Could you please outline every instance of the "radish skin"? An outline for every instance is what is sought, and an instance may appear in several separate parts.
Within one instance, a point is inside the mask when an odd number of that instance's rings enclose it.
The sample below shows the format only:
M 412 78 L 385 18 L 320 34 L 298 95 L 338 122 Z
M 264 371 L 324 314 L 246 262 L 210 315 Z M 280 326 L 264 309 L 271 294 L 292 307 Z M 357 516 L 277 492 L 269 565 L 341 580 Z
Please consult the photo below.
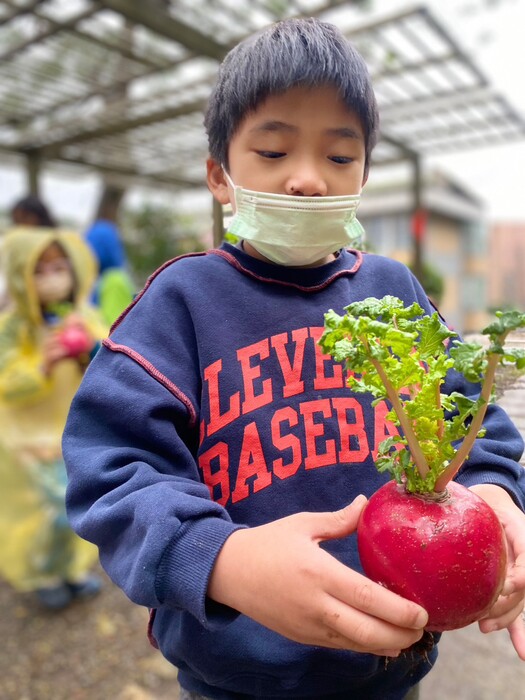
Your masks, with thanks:
M 450 482 L 442 499 L 421 497 L 406 493 L 403 486 L 390 481 L 373 494 L 362 512 L 357 532 L 359 554 L 364 571 L 368 577 L 392 591 L 423 606 L 429 614 L 428 631 L 439 632 L 464 627 L 482 618 L 496 602 L 504 583 L 507 563 L 506 546 L 503 530 L 493 510 L 477 495 L 456 482 Z

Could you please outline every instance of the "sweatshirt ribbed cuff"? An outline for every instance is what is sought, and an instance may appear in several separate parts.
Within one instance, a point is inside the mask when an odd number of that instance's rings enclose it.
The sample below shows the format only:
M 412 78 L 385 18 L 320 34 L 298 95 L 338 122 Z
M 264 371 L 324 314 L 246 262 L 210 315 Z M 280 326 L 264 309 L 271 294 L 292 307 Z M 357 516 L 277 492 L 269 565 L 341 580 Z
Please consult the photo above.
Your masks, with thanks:
M 191 520 L 181 527 L 177 535 L 168 545 L 160 562 L 155 583 L 156 595 L 163 605 L 177 609 L 183 609 L 194 615 L 203 626 L 209 629 L 217 628 L 229 623 L 238 615 L 237 611 L 209 600 L 206 596 L 209 578 L 216 559 L 224 543 L 230 534 L 243 527 L 225 519 L 209 517 L 198 520 Z

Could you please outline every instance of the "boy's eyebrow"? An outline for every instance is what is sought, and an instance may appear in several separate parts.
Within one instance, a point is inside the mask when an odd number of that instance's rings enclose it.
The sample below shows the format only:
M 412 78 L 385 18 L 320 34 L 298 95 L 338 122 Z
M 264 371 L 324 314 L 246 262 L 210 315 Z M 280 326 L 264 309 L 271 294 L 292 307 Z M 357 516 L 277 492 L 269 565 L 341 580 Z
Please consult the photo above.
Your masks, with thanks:
M 288 123 L 277 120 L 269 120 L 254 126 L 250 131 L 251 133 L 266 132 L 276 132 L 280 131 L 293 132 L 298 132 L 298 127 Z M 325 133 L 330 136 L 335 136 L 340 138 L 344 138 L 362 140 L 362 136 L 354 129 L 349 127 L 336 127 L 326 129 Z
M 287 123 L 277 120 L 269 120 L 256 125 L 249 131 L 252 133 L 260 132 L 289 131 L 298 131 L 297 127 Z
M 362 140 L 362 136 L 355 130 L 351 128 L 347 127 L 338 127 L 336 128 L 331 128 L 326 130 L 326 133 L 331 136 L 335 136 L 345 138 L 353 139 Z

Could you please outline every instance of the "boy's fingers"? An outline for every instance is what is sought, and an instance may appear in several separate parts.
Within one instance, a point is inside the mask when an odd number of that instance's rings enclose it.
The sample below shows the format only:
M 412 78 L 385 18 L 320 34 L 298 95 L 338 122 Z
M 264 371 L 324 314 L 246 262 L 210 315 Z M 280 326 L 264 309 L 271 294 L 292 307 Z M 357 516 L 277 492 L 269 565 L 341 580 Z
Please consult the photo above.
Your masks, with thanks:
M 424 628 L 428 621 L 428 614 L 420 605 L 399 596 L 363 576 L 358 575 L 362 581 L 346 589 L 344 600 L 353 607 L 365 613 L 375 616 L 398 627 L 420 630 Z
M 359 495 L 346 507 L 337 511 L 312 515 L 316 519 L 311 521 L 314 529 L 313 536 L 316 541 L 320 541 L 344 537 L 355 531 L 362 511 L 367 502 L 365 495 Z
M 523 591 L 525 588 L 525 555 L 521 554 L 516 561 L 510 568 L 503 588 L 502 595 L 510 595 L 518 591 Z

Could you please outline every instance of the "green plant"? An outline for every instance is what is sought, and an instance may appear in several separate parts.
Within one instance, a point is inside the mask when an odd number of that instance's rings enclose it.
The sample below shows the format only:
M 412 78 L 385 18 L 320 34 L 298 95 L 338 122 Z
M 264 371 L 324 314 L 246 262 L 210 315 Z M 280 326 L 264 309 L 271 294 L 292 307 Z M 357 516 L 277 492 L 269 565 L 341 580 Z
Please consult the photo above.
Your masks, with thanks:
M 143 285 L 149 275 L 165 262 L 182 254 L 204 250 L 205 246 L 199 236 L 196 222 L 192 217 L 179 214 L 168 207 L 147 205 L 135 210 L 128 209 L 124 212 L 119 222 L 121 226 L 123 239 L 134 280 L 139 287 Z
M 467 343 L 457 340 L 457 334 L 444 326 L 437 313 L 427 316 L 416 302 L 406 308 L 401 300 L 391 295 L 379 299 L 371 297 L 349 305 L 343 317 L 330 310 L 325 316 L 325 331 L 320 340 L 321 348 L 337 360 L 346 362 L 350 372 L 348 383 L 354 392 L 371 393 L 376 401 L 387 400 L 393 405 L 388 418 L 402 430 L 401 437 L 389 438 L 381 444 L 377 464 L 379 471 L 389 471 L 398 482 L 405 481 L 409 492 L 424 493 L 443 490 L 462 465 L 480 431 L 487 406 L 492 398 L 495 373 L 498 363 L 513 364 L 519 371 L 525 367 L 525 349 L 506 350 L 502 347 L 509 332 L 525 326 L 525 314 L 515 311 L 498 312 L 496 320 L 482 331 L 489 337 L 490 344 L 485 347 L 477 343 Z M 446 374 L 453 367 L 471 382 L 483 382 L 479 398 L 473 399 L 456 392 L 449 395 L 440 393 Z

